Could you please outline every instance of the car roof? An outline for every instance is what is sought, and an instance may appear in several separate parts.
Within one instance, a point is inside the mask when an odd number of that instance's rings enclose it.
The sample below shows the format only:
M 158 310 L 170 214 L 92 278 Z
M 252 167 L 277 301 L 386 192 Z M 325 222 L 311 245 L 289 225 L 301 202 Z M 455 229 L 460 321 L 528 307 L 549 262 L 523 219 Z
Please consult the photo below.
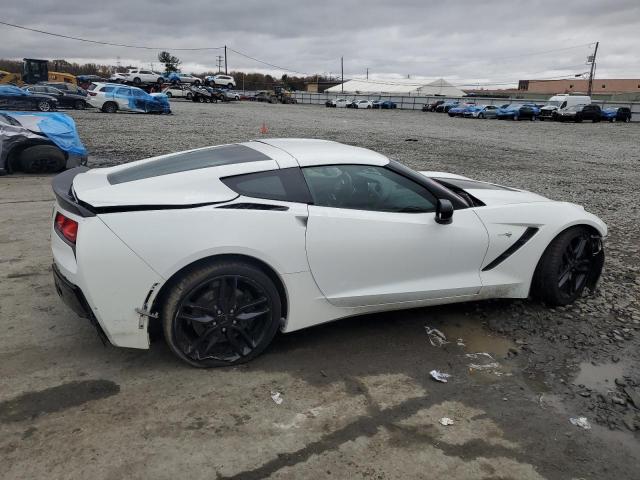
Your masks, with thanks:
M 368 149 L 347 145 L 334 141 L 318 139 L 284 138 L 269 138 L 255 141 L 280 149 L 296 159 L 298 164 L 302 167 L 333 164 L 366 164 L 380 166 L 388 164 L 389 160 L 386 156 Z

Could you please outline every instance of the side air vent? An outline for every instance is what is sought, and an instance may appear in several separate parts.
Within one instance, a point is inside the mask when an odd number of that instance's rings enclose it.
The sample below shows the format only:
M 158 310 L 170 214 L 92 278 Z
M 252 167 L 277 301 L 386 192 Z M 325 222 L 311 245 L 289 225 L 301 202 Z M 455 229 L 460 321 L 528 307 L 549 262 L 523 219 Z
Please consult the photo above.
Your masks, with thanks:
M 261 210 L 282 211 L 287 211 L 289 208 L 285 206 L 279 205 L 266 204 L 256 203 L 237 203 L 233 204 L 223 205 L 216 208 L 233 209 Z
M 481 271 L 486 271 L 490 270 L 494 268 L 500 264 L 508 258 L 530 240 L 537 232 L 539 228 L 532 227 L 528 227 L 519 239 L 514 242 L 511 246 L 495 259 L 484 267 Z

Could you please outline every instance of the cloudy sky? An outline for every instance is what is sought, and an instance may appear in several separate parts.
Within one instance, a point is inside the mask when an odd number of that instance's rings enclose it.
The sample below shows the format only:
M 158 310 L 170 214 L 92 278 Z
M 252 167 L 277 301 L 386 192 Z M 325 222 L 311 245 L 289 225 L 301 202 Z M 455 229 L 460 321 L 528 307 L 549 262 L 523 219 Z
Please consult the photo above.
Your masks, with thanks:
M 600 78 L 640 78 L 640 0 L 493 1 L 369 0 L 302 0 L 283 2 L 247 0 L 160 0 L 148 1 L 114 0 L 96 2 L 89 0 L 23 0 L 4 5 L 0 12 L 0 21 L 66 35 L 107 42 L 153 47 L 149 50 L 99 45 L 53 37 L 0 25 L 0 58 L 63 58 L 79 62 L 117 63 L 148 66 L 155 61 L 159 49 L 167 49 L 183 60 L 183 71 L 194 73 L 215 68 L 217 55 L 223 50 L 181 51 L 176 49 L 227 46 L 252 57 L 296 72 L 340 74 L 340 56 L 345 58 L 345 78 L 363 77 L 368 67 L 371 78 L 445 78 L 458 85 L 506 85 L 522 78 L 558 78 L 587 72 L 586 59 L 596 41 L 600 41 L 597 73 Z M 281 74 L 285 72 L 229 51 L 229 68 Z

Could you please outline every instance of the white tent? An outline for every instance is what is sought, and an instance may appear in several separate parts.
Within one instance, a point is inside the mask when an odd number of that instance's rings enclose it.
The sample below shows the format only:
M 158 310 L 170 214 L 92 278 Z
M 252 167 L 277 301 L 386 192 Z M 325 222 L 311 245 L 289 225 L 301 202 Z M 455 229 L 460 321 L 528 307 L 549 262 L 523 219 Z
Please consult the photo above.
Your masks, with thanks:
M 423 81 L 411 79 L 387 80 L 376 80 L 355 79 L 344 82 L 342 85 L 337 85 L 326 90 L 326 92 L 333 93 L 339 93 L 343 92 L 352 94 L 356 93 L 367 94 L 387 94 L 417 96 L 430 96 L 439 95 L 451 97 L 456 97 L 465 96 L 464 92 L 443 79 L 439 79 L 429 83 Z

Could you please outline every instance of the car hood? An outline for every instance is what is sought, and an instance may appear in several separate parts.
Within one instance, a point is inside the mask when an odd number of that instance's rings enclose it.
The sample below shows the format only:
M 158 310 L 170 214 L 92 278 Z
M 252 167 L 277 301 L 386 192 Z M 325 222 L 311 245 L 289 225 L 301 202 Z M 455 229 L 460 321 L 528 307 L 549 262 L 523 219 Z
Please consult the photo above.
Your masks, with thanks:
M 420 173 L 452 189 L 461 189 L 482 202 L 486 205 L 502 205 L 551 201 L 550 199 L 531 192 L 480 181 L 459 175 L 443 172 L 422 171 Z

